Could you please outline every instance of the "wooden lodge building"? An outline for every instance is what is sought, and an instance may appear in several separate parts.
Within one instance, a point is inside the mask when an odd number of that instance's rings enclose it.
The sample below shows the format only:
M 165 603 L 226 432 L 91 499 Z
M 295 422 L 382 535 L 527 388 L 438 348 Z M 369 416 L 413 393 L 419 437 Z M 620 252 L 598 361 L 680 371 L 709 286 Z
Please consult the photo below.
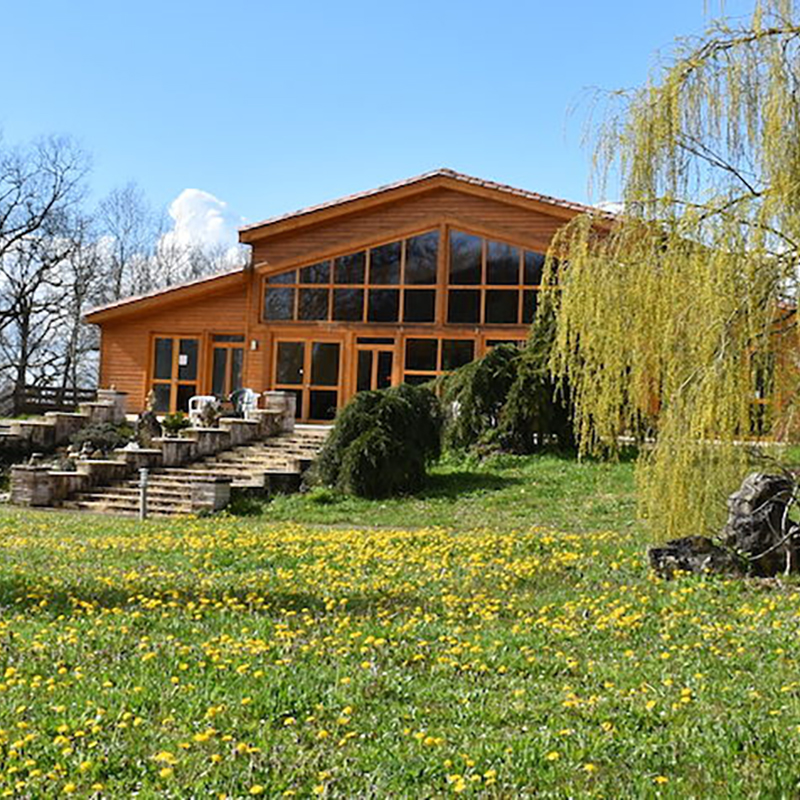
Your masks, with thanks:
M 94 309 L 85 319 L 101 327 L 100 385 L 128 392 L 130 411 L 142 410 L 152 389 L 158 411 L 185 410 L 190 397 L 199 393 L 228 397 L 234 389 L 289 390 L 297 395 L 297 418 L 304 421 L 326 421 L 358 391 L 409 382 L 418 384 L 479 357 L 498 342 L 524 341 L 536 310 L 544 256 L 555 230 L 576 215 L 591 210 L 585 206 L 442 169 L 241 228 L 240 241 L 253 247 L 249 266 Z

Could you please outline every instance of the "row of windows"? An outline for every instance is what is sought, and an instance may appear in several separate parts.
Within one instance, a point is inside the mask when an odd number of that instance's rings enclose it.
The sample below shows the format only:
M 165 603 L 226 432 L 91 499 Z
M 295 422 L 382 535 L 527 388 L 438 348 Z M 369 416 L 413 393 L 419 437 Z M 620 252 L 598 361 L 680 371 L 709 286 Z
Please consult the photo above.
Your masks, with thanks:
M 315 321 L 432 323 L 436 320 L 437 288 L 424 288 L 435 284 L 439 234 L 435 231 L 268 277 L 265 282 L 264 319 L 271 321 Z M 450 230 L 449 286 L 445 314 L 447 322 L 458 324 L 530 324 L 534 319 L 544 260 L 542 254 L 455 230 Z

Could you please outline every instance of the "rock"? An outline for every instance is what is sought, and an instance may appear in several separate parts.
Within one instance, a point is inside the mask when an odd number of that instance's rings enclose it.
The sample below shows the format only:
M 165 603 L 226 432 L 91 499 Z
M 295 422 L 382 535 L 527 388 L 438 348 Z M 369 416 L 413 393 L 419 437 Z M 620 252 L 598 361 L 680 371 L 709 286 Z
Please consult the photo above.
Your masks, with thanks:
M 690 536 L 666 542 L 665 546 L 650 548 L 648 552 L 651 568 L 662 577 L 671 578 L 676 571 L 699 573 L 709 572 L 720 573 L 739 574 L 743 572 L 742 564 L 731 552 L 717 545 L 709 537 L 699 536 Z
M 739 490 L 728 498 L 729 517 L 721 533 L 721 544 L 745 555 L 752 564 L 752 571 L 757 575 L 770 576 L 786 571 L 792 571 L 798 568 L 798 535 L 800 528 L 788 518 L 787 509 L 796 487 L 794 481 L 785 476 L 760 473 L 751 473 L 743 482 Z
M 662 577 L 671 577 L 676 571 L 773 576 L 783 572 L 796 571 L 800 565 L 800 527 L 788 518 L 788 508 L 797 486 L 788 476 L 751 473 L 743 482 L 740 488 L 728 498 L 728 518 L 717 543 L 704 536 L 691 536 L 667 542 L 664 546 L 649 549 L 650 566 Z

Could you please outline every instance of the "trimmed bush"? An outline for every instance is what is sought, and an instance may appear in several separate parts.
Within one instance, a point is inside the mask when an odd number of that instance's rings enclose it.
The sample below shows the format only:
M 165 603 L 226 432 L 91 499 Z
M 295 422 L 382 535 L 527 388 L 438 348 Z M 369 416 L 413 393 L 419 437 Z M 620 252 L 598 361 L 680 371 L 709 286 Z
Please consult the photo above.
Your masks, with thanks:
M 333 429 L 312 470 L 311 482 L 332 486 L 344 492 L 370 498 L 376 498 L 405 494 L 420 489 L 425 482 L 427 465 L 439 456 L 442 418 L 438 400 L 427 388 L 404 385 L 378 391 L 359 392 L 338 415 Z
M 79 450 L 88 443 L 93 451 L 99 451 L 106 455 L 116 448 L 123 447 L 134 438 L 134 430 L 126 423 L 118 425 L 110 423 L 96 423 L 85 427 L 73 435 L 70 440 L 71 445 Z

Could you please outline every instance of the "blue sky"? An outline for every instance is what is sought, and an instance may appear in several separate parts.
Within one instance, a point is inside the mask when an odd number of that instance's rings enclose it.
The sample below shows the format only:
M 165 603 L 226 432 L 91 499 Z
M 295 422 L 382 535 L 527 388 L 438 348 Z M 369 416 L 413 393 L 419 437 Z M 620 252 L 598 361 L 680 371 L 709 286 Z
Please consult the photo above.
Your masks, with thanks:
M 3 59 L 6 76 L 0 98 L 0 125 L 7 143 L 22 142 L 41 134 L 64 133 L 75 136 L 93 157 L 92 190 L 95 197 L 134 179 L 156 206 L 167 205 L 186 188 L 198 188 L 225 202 L 236 218 L 253 221 L 442 166 L 579 201 L 606 199 L 587 195 L 588 155 L 580 145 L 587 87 L 631 87 L 645 80 L 656 50 L 668 48 L 676 36 L 701 32 L 706 23 L 703 0 L 577 2 L 439 2 L 435 0 L 310 2 L 137 0 L 133 3 L 45 0 L 36 3 L 8 0 L 3 3 Z M 727 2 L 728 14 L 743 13 L 752 3 Z

